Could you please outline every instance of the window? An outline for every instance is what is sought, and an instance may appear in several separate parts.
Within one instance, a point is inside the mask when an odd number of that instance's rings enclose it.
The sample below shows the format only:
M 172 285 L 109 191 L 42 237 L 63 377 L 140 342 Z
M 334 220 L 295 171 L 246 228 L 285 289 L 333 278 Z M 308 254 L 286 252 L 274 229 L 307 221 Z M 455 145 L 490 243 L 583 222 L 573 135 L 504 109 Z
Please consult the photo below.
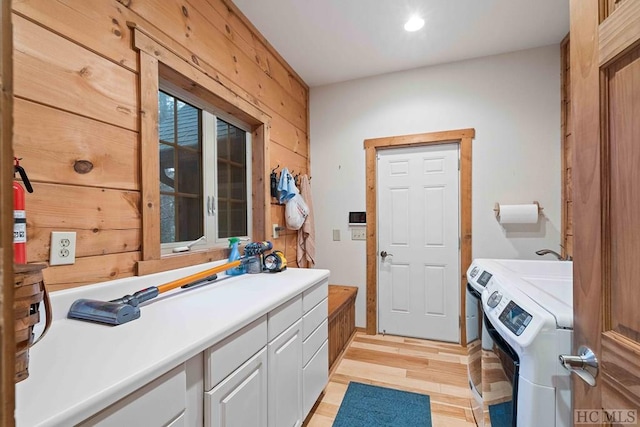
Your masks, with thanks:
M 251 133 L 251 138 L 246 140 L 247 159 L 247 195 L 251 194 L 246 205 L 248 237 L 256 241 L 266 240 L 271 214 L 268 164 L 271 117 L 256 104 L 245 99 L 232 89 L 211 76 L 216 75 L 216 71 L 204 62 L 196 65 L 191 55 L 185 56 L 169 50 L 137 26 L 134 30 L 135 47 L 139 50 L 140 74 L 140 155 L 143 160 L 140 165 L 141 247 L 135 273 L 140 276 L 201 263 L 225 259 L 228 255 L 228 244 L 218 231 L 217 215 L 211 218 L 208 213 L 208 207 L 213 211 L 212 202 L 219 213 L 217 188 L 210 190 L 211 181 L 202 175 L 202 196 L 198 205 L 201 209 L 201 216 L 195 220 L 202 225 L 203 235 L 211 229 L 215 237 L 206 241 L 207 245 L 199 250 L 173 256 L 172 246 L 181 246 L 194 240 L 184 240 L 174 232 L 173 239 L 182 242 L 162 243 L 161 233 L 160 148 L 159 142 L 160 104 L 159 99 L 163 93 L 203 112 L 199 124 L 202 133 L 201 154 L 206 160 L 200 160 L 203 174 L 213 171 L 217 180 L 217 159 L 208 160 L 212 146 L 217 151 L 216 144 L 207 144 L 205 136 L 209 128 L 214 133 L 216 119 L 207 121 L 208 113 L 217 113 L 218 118 L 240 129 Z M 174 174 L 168 185 L 180 180 L 180 173 L 176 167 L 176 154 L 172 171 L 168 166 L 167 175 Z M 173 107 L 173 126 L 177 125 L 176 114 L 178 101 L 167 103 L 167 111 L 161 111 L 165 120 L 168 109 Z M 215 219 L 216 225 L 205 230 L 206 220 Z M 165 144 L 174 149 L 178 144 L 174 140 Z M 180 226 L 177 218 L 169 216 L 174 221 L 172 227 Z M 179 183 L 174 195 L 184 189 Z M 174 215 L 177 207 L 174 200 Z
M 158 91 L 158 112 L 160 211 L 160 238 L 163 248 L 167 250 L 205 236 L 207 246 L 213 246 L 218 243 L 226 244 L 226 238 L 248 236 L 250 228 L 251 174 L 251 134 L 227 120 L 218 117 L 194 99 L 184 100 L 165 91 Z

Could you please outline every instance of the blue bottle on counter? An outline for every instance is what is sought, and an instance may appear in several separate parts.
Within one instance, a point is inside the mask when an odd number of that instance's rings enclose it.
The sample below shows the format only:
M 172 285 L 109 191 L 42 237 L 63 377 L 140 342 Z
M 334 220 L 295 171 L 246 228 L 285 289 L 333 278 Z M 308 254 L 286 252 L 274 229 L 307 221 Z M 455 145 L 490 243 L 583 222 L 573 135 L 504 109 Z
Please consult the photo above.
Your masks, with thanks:
M 229 246 L 231 250 L 228 261 L 231 262 L 238 260 L 241 258 L 238 248 L 238 246 L 240 239 L 236 237 L 227 239 L 229 240 Z M 242 264 L 240 266 L 232 268 L 226 271 L 226 275 L 240 275 L 246 273 L 245 268 Z

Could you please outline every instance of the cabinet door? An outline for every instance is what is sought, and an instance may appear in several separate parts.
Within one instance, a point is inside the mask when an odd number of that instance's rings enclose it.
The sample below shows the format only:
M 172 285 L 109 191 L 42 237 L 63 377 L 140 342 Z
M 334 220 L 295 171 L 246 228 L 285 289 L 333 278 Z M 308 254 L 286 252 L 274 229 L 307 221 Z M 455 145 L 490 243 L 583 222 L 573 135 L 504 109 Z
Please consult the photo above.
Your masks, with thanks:
M 306 417 L 313 407 L 318 398 L 327 384 L 328 380 L 328 342 L 326 339 L 319 350 L 311 359 L 307 365 L 303 368 L 303 384 L 304 388 L 303 399 L 303 416 Z
M 205 393 L 205 425 L 209 427 L 265 427 L 267 420 L 267 350 L 265 347 L 210 391 Z
M 271 342 L 268 346 L 269 385 L 268 408 L 268 427 L 296 427 L 302 425 L 302 330 L 302 322 L 300 319 Z
M 86 420 L 76 426 L 81 427 L 105 427 L 138 426 L 145 427 L 166 426 L 175 421 L 180 426 L 183 419 L 186 406 L 186 393 L 187 389 L 185 363 L 175 368 Z

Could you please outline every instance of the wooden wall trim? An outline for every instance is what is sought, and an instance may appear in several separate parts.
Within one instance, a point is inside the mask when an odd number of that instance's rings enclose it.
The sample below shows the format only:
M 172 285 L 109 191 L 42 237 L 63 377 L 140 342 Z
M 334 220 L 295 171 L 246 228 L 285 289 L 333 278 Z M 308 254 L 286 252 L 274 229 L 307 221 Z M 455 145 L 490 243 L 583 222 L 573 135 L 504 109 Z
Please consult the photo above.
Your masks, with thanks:
M 460 256 L 460 319 L 460 342 L 462 346 L 466 347 L 467 343 L 466 336 L 462 331 L 466 331 L 466 286 L 467 282 L 466 273 L 472 261 L 472 144 L 472 137 L 468 137 L 460 139 L 460 237 L 461 241 Z
M 640 32 L 640 2 L 636 1 L 626 1 L 616 8 L 600 26 L 598 33 L 600 50 L 599 55 L 599 63 L 601 67 L 614 61 L 623 54 L 625 49 L 629 46 L 630 41 L 638 40 Z M 631 48 L 635 47 L 632 44 Z
M 13 193 L 11 189 L 13 177 L 13 154 L 12 143 L 13 121 L 13 68 L 12 59 L 13 41 L 11 19 L 11 0 L 3 0 L 0 9 L 0 130 L 0 208 L 0 345 L 1 349 L 0 366 L 0 393 L 2 397 L 0 407 L 0 426 L 7 427 L 14 425 L 15 391 L 14 385 L 15 367 L 15 340 L 13 303 L 14 299 L 12 234 L 8 231 L 13 229 Z
M 211 249 L 194 251 L 187 254 L 170 254 L 158 259 L 140 260 L 137 264 L 136 274 L 139 276 L 160 272 L 167 271 L 203 263 L 224 260 L 228 255 L 229 251 L 225 248 L 215 248 Z
M 460 263 L 460 331 L 466 330 L 466 301 L 464 297 L 466 290 L 466 278 L 465 274 L 472 260 L 472 214 L 471 210 L 472 198 L 472 151 L 471 146 L 472 140 L 475 136 L 475 129 L 470 128 L 456 130 L 369 139 L 364 141 L 366 168 L 366 210 L 367 220 L 366 231 L 367 235 L 366 262 L 366 333 L 372 335 L 377 334 L 377 246 L 377 192 L 376 159 L 377 150 L 410 146 L 450 143 L 459 143 L 460 147 L 460 234 L 461 240 Z M 461 331 L 460 336 L 461 345 L 466 346 L 466 336 Z
M 427 144 L 430 143 L 443 143 L 449 141 L 454 142 L 459 141 L 463 138 L 475 138 L 475 129 L 469 128 L 467 129 L 462 129 L 438 132 L 386 137 L 368 139 L 364 141 L 364 147 L 386 148 L 406 146 Z
M 375 147 L 366 147 L 366 140 L 365 142 L 366 172 L 366 214 L 367 218 L 366 231 L 366 321 L 366 333 L 374 336 L 377 332 L 377 210 L 376 157 L 377 152 Z
M 269 224 L 271 223 L 270 184 L 270 170 L 268 166 L 270 155 L 269 156 L 270 121 L 256 127 L 253 132 L 252 139 L 252 212 L 252 236 L 254 241 L 267 241 L 270 234 Z
M 269 158 L 268 145 L 271 116 L 244 99 L 220 82 L 213 68 L 189 55 L 187 50 L 176 44 L 174 50 L 165 46 L 133 23 L 128 23 L 134 34 L 134 45 L 140 52 L 141 158 L 142 184 L 142 259 L 137 263 L 136 274 L 141 275 L 222 259 L 227 256 L 227 249 L 213 248 L 176 255 L 161 256 L 159 206 L 160 197 L 157 182 L 158 173 L 157 130 L 158 115 L 157 108 L 160 78 L 165 78 L 181 90 L 192 94 L 237 117 L 252 126 L 252 201 L 253 223 L 252 236 L 254 240 L 264 240 L 268 234 L 267 226 L 271 217 L 271 205 L 266 195 L 270 194 L 267 163 Z
M 157 183 L 159 174 L 159 161 L 149 161 L 149 159 L 158 159 L 158 100 L 159 80 L 158 59 L 141 50 L 139 59 L 140 69 L 139 78 L 140 92 L 140 159 L 141 181 L 142 229 L 142 260 L 160 259 L 161 255 L 160 232 L 160 191 Z M 156 185 L 148 185 L 154 181 Z

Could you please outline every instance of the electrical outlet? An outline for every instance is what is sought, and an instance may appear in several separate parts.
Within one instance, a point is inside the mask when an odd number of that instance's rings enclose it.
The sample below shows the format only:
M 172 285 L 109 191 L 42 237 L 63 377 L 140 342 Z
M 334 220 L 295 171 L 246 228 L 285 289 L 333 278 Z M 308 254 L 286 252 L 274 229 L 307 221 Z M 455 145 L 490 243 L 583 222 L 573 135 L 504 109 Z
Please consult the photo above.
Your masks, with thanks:
M 50 256 L 49 265 L 66 265 L 75 263 L 76 241 L 76 232 L 51 232 L 51 239 Z
M 366 240 L 366 228 L 364 227 L 360 227 L 356 226 L 351 228 L 351 239 L 354 240 Z
M 279 237 L 279 233 L 280 229 L 278 224 L 272 224 L 272 235 L 274 239 L 280 238 Z

